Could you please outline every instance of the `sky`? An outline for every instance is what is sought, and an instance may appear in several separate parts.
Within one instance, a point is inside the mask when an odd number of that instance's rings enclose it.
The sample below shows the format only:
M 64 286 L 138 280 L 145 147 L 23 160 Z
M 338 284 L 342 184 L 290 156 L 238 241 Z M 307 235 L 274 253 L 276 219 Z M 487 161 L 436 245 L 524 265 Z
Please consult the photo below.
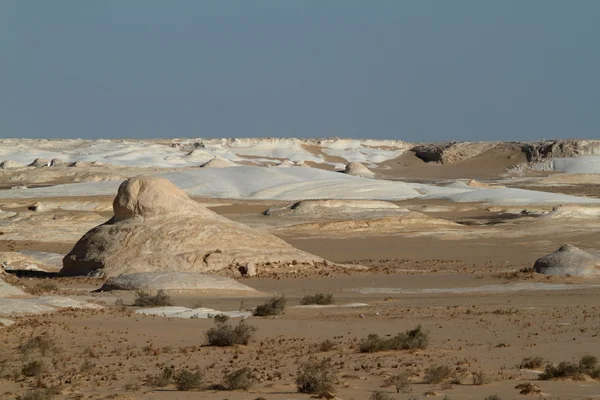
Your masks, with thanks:
M 81 138 L 254 137 L 341 137 L 427 141 L 468 140 L 536 140 L 544 138 L 600 138 L 600 0 L 498 0 L 494 1 L 364 0 L 160 0 L 1 0 L 0 5 L 0 137 Z

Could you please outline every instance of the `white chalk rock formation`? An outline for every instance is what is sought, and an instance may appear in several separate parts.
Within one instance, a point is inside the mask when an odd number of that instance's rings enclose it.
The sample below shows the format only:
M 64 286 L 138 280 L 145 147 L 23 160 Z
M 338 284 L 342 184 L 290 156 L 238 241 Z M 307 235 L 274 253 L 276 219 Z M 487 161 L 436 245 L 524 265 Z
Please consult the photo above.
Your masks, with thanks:
M 123 182 L 113 203 L 114 217 L 105 223 L 92 229 L 83 236 L 63 261 L 62 276 L 87 275 L 112 277 L 128 273 L 158 271 L 203 272 L 234 268 L 251 263 L 259 268 L 269 262 L 274 266 L 285 266 L 295 264 L 322 262 L 321 258 L 298 250 L 277 237 L 258 231 L 220 216 L 195 202 L 167 179 L 141 175 Z
M 22 290 L 7 283 L 0 279 L 0 298 L 10 297 L 15 296 L 21 296 L 26 294 L 22 291 Z M 3 270 L 1 275 L 0 273 L 0 277 L 4 274 Z
M 272 207 L 263 212 L 263 215 L 270 216 L 300 216 L 317 217 L 321 218 L 360 214 L 390 214 L 402 212 L 403 213 L 409 211 L 390 202 L 375 200 L 340 200 L 335 199 L 331 200 L 304 200 L 282 207 Z
M 226 159 L 217 156 L 200 166 L 203 168 L 222 168 L 229 167 L 237 165 L 236 164 Z
M 346 165 L 346 166 L 343 172 L 350 175 L 363 177 L 370 178 L 374 177 L 375 174 L 362 164 L 358 162 L 351 162 Z
M 48 166 L 50 163 L 50 161 L 45 159 L 37 158 L 28 166 L 34 167 L 38 167 L 36 168 Z
M 256 292 L 256 290 L 240 283 L 231 278 L 190 272 L 168 272 L 157 271 L 153 272 L 145 272 L 121 275 L 116 277 L 111 278 L 99 289 L 100 291 L 119 290 L 214 290 L 221 292 Z
M 537 260 L 534 265 L 534 270 L 538 273 L 549 275 L 558 275 L 585 276 L 596 275 L 600 273 L 600 260 L 588 253 L 574 246 L 566 244 L 562 246 L 555 252 L 542 257 Z
M 578 205 L 560 205 L 555 207 L 548 213 L 541 218 L 544 219 L 558 219 L 568 221 L 575 219 L 591 221 L 600 219 L 600 207 L 596 206 Z
M 23 165 L 15 161 L 11 160 L 6 160 L 0 163 L 0 169 L 16 169 L 21 168 L 24 166 Z

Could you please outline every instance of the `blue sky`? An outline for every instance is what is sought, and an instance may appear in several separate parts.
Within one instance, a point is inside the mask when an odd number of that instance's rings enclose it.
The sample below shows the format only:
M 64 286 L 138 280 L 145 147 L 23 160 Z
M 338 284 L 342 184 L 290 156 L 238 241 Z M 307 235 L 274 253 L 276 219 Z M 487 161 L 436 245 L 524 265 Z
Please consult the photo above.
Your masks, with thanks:
M 2 0 L 0 4 L 0 137 L 152 138 L 157 137 L 346 137 L 400 139 L 411 141 L 474 140 L 526 140 L 567 137 L 600 138 L 600 1 L 508 0 L 487 1 L 315 0 L 177 0 L 173 1 L 137 0 Z

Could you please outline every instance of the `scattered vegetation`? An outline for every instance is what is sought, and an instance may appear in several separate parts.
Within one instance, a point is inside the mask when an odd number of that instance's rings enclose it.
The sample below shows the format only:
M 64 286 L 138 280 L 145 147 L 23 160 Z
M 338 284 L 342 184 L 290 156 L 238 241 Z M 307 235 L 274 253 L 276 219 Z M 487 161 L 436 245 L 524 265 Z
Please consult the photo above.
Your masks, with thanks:
M 395 387 L 397 393 L 403 392 L 406 393 L 410 392 L 411 388 L 410 387 L 410 373 L 406 372 L 393 375 L 387 378 L 384 383 L 385 386 L 391 386 Z
M 235 371 L 227 375 L 224 380 L 223 387 L 227 390 L 247 390 L 253 385 L 254 381 L 250 368 L 246 367 Z
M 319 394 L 332 391 L 337 381 L 336 375 L 332 365 L 329 360 L 326 359 L 319 362 L 314 361 L 310 361 L 301 365 L 298 370 L 296 379 L 297 389 L 299 393 Z
M 153 296 L 148 293 L 144 291 L 138 290 L 136 293 L 136 297 L 133 306 L 146 307 L 171 306 L 172 304 L 170 296 L 168 296 L 164 290 L 158 290 L 155 296 Z
M 30 287 L 24 287 L 24 291 L 33 295 L 39 296 L 44 294 L 57 292 L 60 290 L 59 289 L 54 283 L 50 282 L 42 282 Z
M 382 338 L 376 334 L 371 334 L 359 344 L 359 352 L 366 353 L 390 350 L 402 350 L 425 349 L 429 342 L 429 334 L 422 330 L 420 325 L 413 329 L 399 334 L 389 339 Z
M 246 324 L 244 320 L 240 321 L 237 326 L 234 327 L 226 322 L 220 322 L 215 319 L 216 327 L 208 330 L 206 334 L 207 336 L 207 342 L 208 346 L 219 346 L 221 347 L 237 345 L 247 345 L 254 334 L 256 330 L 256 327 Z
M 325 339 L 327 340 L 322 341 L 319 346 L 319 351 L 323 352 L 327 352 L 332 350 L 336 348 L 337 346 L 335 342 L 329 339 Z
M 373 392 L 369 399 L 372 400 L 392 400 L 394 399 L 390 396 L 384 393 L 379 391 L 374 391 L 376 392 Z
M 33 377 L 41 375 L 44 369 L 44 366 L 42 362 L 38 360 L 33 360 L 28 362 L 23 365 L 21 370 L 22 374 L 23 375 L 27 377 Z
M 514 388 L 520 390 L 519 394 L 528 395 L 534 395 L 539 394 L 541 393 L 541 389 L 536 385 L 528 382 L 528 383 L 519 384 Z
M 216 314 L 218 315 L 214 315 L 213 320 L 214 318 L 215 323 L 220 324 L 227 323 L 230 317 L 228 315 L 224 314 Z
M 556 365 L 548 364 L 543 373 L 539 375 L 539 380 L 544 380 L 561 379 L 566 378 L 576 380 L 584 380 L 586 375 L 594 379 L 600 380 L 600 367 L 598 364 L 598 360 L 595 356 L 583 356 L 578 363 L 564 361 Z
M 437 384 L 442 382 L 451 377 L 452 371 L 450 367 L 446 365 L 434 365 L 429 367 L 425 371 L 425 375 L 423 381 L 428 384 Z
M 32 336 L 26 341 L 20 344 L 18 348 L 22 353 L 26 355 L 30 353 L 35 350 L 39 350 L 40 354 L 43 356 L 45 356 L 49 350 L 53 349 L 53 341 L 47 337 L 43 335 L 36 336 Z
M 305 305 L 329 305 L 334 303 L 334 299 L 332 294 L 318 293 L 313 295 L 306 295 L 301 299 L 300 304 Z
M 39 388 L 31 389 L 21 396 L 17 396 L 16 400 L 50 400 L 56 395 L 60 394 L 60 389 L 57 387 L 52 387 L 50 388 Z
M 115 307 L 120 311 L 125 311 L 126 309 L 126 307 L 123 299 L 119 298 L 115 301 Z
M 542 367 L 544 363 L 544 359 L 541 357 L 527 357 L 525 358 L 524 358 L 519 366 L 520 369 L 528 369 L 533 370 L 538 369 Z
M 484 400 L 501 400 L 501 398 L 497 395 L 489 395 L 491 396 L 487 396 Z
M 191 371 L 186 369 L 182 369 L 174 375 L 174 380 L 178 391 L 187 391 L 200 388 L 202 384 L 203 376 L 199 370 Z
M 473 385 L 484 385 L 488 383 L 489 383 L 489 378 L 481 369 L 480 371 L 474 372 L 472 374 L 472 379 Z
M 269 316 L 282 314 L 285 308 L 286 300 L 284 296 L 274 296 L 262 305 L 257 306 L 253 313 L 254 316 Z
M 149 375 L 146 377 L 145 384 L 149 386 L 164 387 L 168 385 L 172 380 L 174 376 L 175 370 L 173 366 L 165 366 L 160 374 L 154 375 Z

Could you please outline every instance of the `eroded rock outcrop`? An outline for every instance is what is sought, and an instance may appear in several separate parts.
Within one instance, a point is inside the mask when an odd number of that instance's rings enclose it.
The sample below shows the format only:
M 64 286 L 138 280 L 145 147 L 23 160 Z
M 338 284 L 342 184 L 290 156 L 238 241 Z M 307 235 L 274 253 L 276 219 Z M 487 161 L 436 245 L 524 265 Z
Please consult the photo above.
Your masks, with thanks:
M 351 162 L 346 165 L 346 166 L 343 172 L 346 174 L 350 175 L 370 178 L 374 177 L 375 174 L 362 164 L 358 162 Z
M 164 178 L 141 176 L 123 182 L 113 203 L 114 217 L 105 223 L 92 229 L 83 236 L 63 261 L 62 275 L 88 275 L 112 277 L 127 273 L 157 271 L 204 272 L 234 268 L 251 263 L 259 267 L 269 262 L 273 266 L 311 264 L 324 261 L 318 257 L 296 249 L 277 237 L 254 230 L 247 226 L 231 221 L 212 212 L 191 199 L 181 190 Z
M 534 270 L 538 273 L 549 275 L 560 275 L 583 276 L 596 275 L 600 273 L 600 259 L 587 252 L 580 249 L 574 246 L 566 244 L 562 246 L 555 252 L 542 257 L 537 260 L 534 265 Z

